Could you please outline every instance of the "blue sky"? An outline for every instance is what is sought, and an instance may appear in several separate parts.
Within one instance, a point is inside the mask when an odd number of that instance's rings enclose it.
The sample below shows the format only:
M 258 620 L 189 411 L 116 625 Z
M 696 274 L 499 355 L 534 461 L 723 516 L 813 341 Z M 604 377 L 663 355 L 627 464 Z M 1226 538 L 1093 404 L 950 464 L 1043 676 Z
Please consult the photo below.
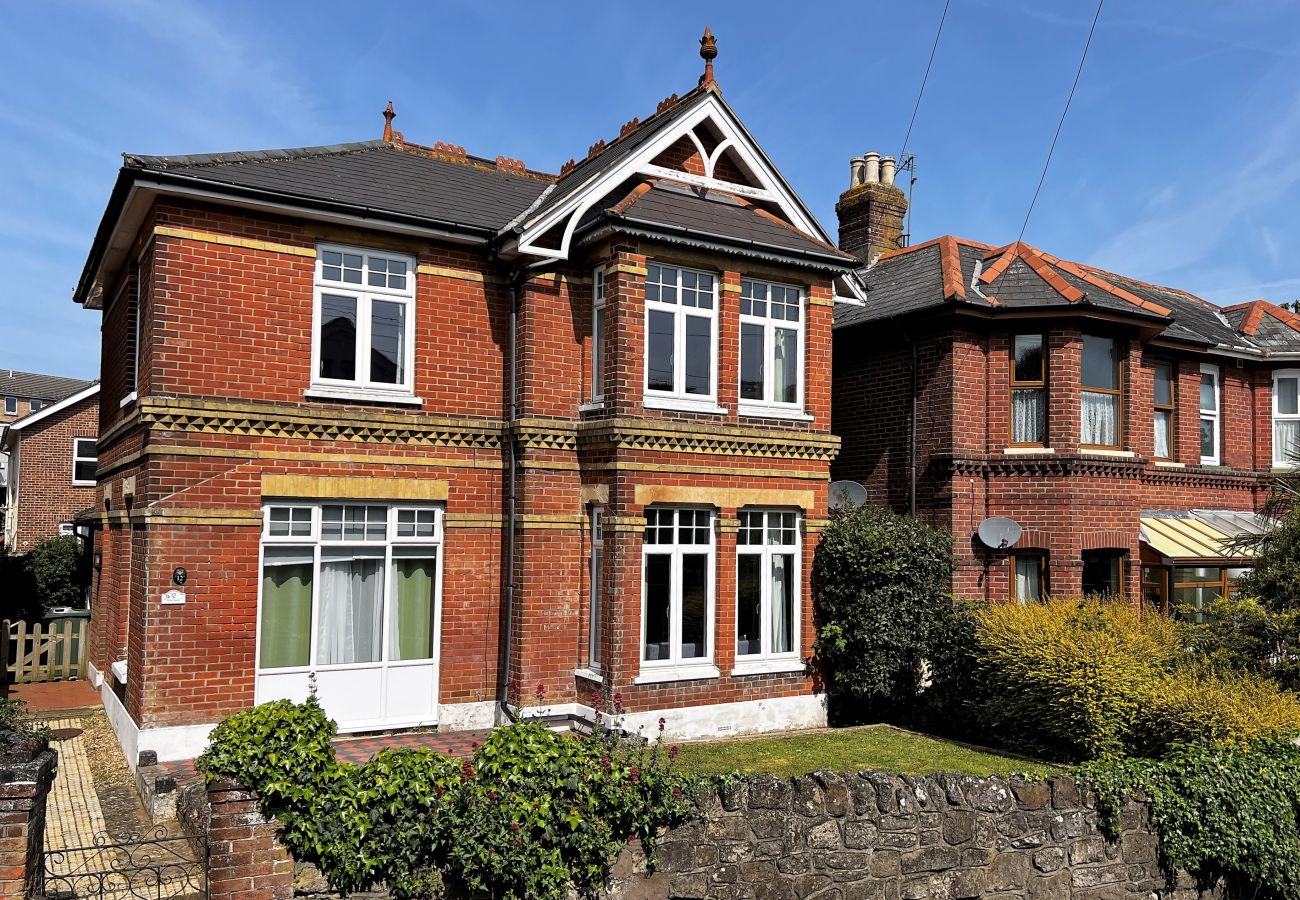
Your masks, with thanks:
M 311 145 L 379 137 L 385 101 L 395 101 L 398 127 L 414 142 L 450 141 L 487 157 L 503 154 L 551 172 L 671 92 L 690 89 L 701 69 L 696 40 L 707 21 L 719 38 L 718 78 L 728 100 L 832 234 L 835 201 L 847 182 L 849 157 L 870 150 L 898 153 L 943 2 L 800 4 L 658 2 L 651 4 L 569 2 L 543 16 L 544 4 L 229 0 L 47 0 L 7 4 L 0 42 L 0 223 L 0 367 L 96 378 L 99 315 L 73 306 L 70 297 L 124 151 L 165 154 Z M 1059 255 L 1190 290 L 1219 302 L 1300 298 L 1300 5 L 1288 0 L 1109 0 L 1026 240 Z M 948 232 L 997 244 L 1016 239 L 1095 9 L 1091 0 L 954 0 L 910 147 L 917 156 L 913 240 Z

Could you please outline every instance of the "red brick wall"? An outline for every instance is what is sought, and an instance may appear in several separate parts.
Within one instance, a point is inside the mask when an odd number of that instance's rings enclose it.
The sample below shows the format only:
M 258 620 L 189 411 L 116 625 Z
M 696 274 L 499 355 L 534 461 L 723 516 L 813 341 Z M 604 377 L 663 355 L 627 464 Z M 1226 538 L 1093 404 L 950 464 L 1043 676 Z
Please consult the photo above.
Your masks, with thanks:
M 97 434 L 98 412 L 98 396 L 92 396 L 17 432 L 18 450 L 11 462 L 11 469 L 16 468 L 18 480 L 14 552 L 25 553 L 42 540 L 58 536 L 59 524 L 72 522 L 77 514 L 96 505 L 96 490 L 94 486 L 73 485 L 74 438 L 95 438 Z

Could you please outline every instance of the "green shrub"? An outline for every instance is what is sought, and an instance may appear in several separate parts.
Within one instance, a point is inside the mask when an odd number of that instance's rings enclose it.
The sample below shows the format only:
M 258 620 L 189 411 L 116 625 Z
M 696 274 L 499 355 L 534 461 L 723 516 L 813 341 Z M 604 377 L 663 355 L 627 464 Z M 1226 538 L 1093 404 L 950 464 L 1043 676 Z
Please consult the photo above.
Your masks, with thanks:
M 1160 835 L 1160 852 L 1167 868 L 1183 868 L 1208 884 L 1222 877 L 1239 890 L 1229 892 L 1230 896 L 1280 897 L 1286 900 L 1300 900 L 1300 749 L 1288 741 L 1263 741 L 1241 749 L 1199 746 L 1185 747 L 1163 760 L 1139 759 L 1091 762 L 1077 770 L 1078 777 L 1097 791 L 1103 827 L 1113 839 L 1119 836 L 1123 796 L 1141 790 L 1150 800 L 1152 821 Z
M 1252 597 L 1220 598 L 1207 605 L 1202 623 L 1188 625 L 1188 649 L 1206 664 L 1218 670 L 1252 672 L 1275 679 L 1278 683 L 1293 690 L 1300 690 L 1300 665 L 1294 657 L 1300 652 L 1300 608 L 1278 609 Z
M 452 760 L 428 750 L 389 750 L 360 767 L 336 763 L 330 742 L 335 729 L 313 697 L 300 706 L 282 700 L 231 716 L 214 731 L 209 748 L 195 764 L 209 777 L 230 777 L 258 791 L 264 811 L 281 820 L 286 845 L 299 858 L 315 862 L 337 890 L 363 890 L 383 881 L 397 898 L 429 896 L 442 878 L 473 894 L 500 897 L 566 898 L 572 889 L 591 895 L 605 882 L 611 862 L 630 839 L 640 838 L 652 860 L 658 832 L 695 815 L 700 782 L 673 767 L 674 753 L 657 741 L 647 745 L 601 725 L 592 736 L 560 735 L 535 722 L 497 728 L 469 761 Z
M 26 703 L 23 701 L 0 696 L 0 757 L 25 756 L 40 750 L 47 746 L 51 736 L 48 727 L 41 723 L 34 723 L 25 717 Z
M 1074 760 L 1121 757 L 1132 744 L 1140 715 L 1155 703 L 1161 686 L 1181 654 L 1178 627 L 1166 617 L 1122 601 L 1052 599 L 1043 603 L 988 605 L 976 614 L 975 657 L 978 690 L 972 685 L 986 727 L 1006 743 L 1049 758 Z
M 1300 700 L 1267 678 L 1249 673 L 1218 673 L 1202 667 L 1188 667 L 1176 671 L 1161 682 L 1152 703 L 1140 717 L 1139 751 L 1144 755 L 1162 755 L 1178 744 L 1206 743 L 1242 747 L 1260 738 L 1300 734 Z
M 825 665 L 829 690 L 842 717 L 860 720 L 881 710 L 912 706 L 922 681 L 922 661 L 931 654 L 947 598 L 952 561 L 951 537 L 918 521 L 878 507 L 850 507 L 836 511 L 821 536 L 814 559 L 812 579 L 819 628 L 815 648 Z
M 89 572 L 85 563 L 80 539 L 70 534 L 44 540 L 36 544 L 24 557 L 24 564 L 30 574 L 32 585 L 39 600 L 45 607 L 62 606 L 84 606 L 85 588 L 89 585 Z

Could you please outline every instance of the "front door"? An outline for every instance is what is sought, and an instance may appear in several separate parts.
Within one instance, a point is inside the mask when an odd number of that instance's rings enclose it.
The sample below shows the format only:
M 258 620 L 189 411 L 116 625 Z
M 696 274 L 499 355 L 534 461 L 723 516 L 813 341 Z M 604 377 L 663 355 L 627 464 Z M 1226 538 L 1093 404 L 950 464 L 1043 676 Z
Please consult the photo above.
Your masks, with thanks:
M 302 702 L 314 687 L 324 708 L 344 732 L 436 724 L 441 583 L 442 508 L 434 506 L 388 505 L 362 502 L 340 503 L 270 502 L 264 509 L 255 702 L 284 698 Z

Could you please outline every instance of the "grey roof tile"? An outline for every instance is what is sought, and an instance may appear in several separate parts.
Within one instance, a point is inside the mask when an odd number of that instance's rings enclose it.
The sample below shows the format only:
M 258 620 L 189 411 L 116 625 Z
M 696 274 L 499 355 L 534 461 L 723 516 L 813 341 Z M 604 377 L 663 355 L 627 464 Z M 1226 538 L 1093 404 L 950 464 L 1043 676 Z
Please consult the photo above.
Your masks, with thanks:
M 0 370 L 0 396 L 16 397 L 22 399 L 36 399 L 46 401 L 58 401 L 90 386 L 94 381 L 57 376 L 6 370 Z

